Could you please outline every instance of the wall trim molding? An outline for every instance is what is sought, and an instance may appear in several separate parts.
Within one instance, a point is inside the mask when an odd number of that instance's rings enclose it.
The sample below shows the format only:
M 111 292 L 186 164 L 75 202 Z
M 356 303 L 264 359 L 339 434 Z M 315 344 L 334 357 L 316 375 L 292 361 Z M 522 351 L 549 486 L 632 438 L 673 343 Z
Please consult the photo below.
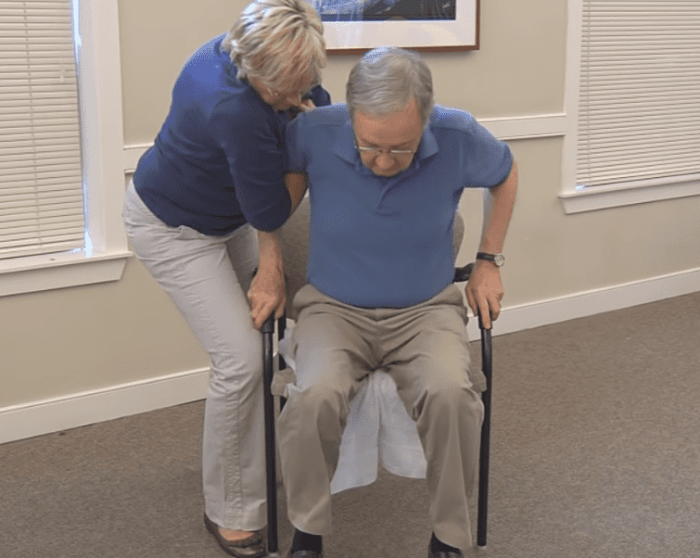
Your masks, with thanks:
M 123 153 L 123 166 L 125 174 L 133 174 L 140 158 L 154 143 L 139 143 L 137 144 L 132 144 L 124 146 Z
M 572 192 L 563 192 L 558 196 L 566 214 L 569 214 L 623 206 L 696 196 L 700 196 L 700 177 L 696 175 L 689 177 L 682 177 L 648 181 L 643 181 L 622 185 L 587 187 L 581 187 Z
M 202 399 L 206 396 L 209 372 L 209 368 L 202 368 L 94 390 L 72 394 L 66 396 L 0 408 L 0 444 L 52 433 L 160 409 Z
M 566 115 L 562 113 L 554 113 L 550 114 L 544 114 L 487 118 L 478 118 L 476 119 L 500 140 L 517 140 L 564 136 L 566 132 Z M 123 151 L 123 165 L 125 174 L 133 174 L 139 159 L 154 143 L 137 143 L 125 145 Z
M 15 441 L 177 405 L 203 399 L 206 395 L 209 369 L 205 368 L 165 375 L 159 377 L 56 398 L 0 408 L 0 443 Z M 694 269 L 614 286 L 592 290 L 516 306 L 504 308 L 494 330 L 494 335 L 501 335 L 661 300 L 700 291 L 700 267 Z M 479 338 L 477 320 L 471 320 L 468 327 L 471 340 Z
M 697 268 L 603 288 L 580 292 L 510 307 L 504 307 L 492 335 L 501 335 L 548 325 L 659 301 L 700 291 L 700 267 Z M 468 330 L 470 339 L 479 339 L 478 325 L 474 319 L 469 321 Z
M 565 113 L 555 113 L 551 114 L 544 114 L 521 116 L 514 116 L 498 118 L 476 118 L 480 123 L 499 139 L 504 141 L 534 139 L 554 137 L 562 137 L 566 134 L 567 126 L 567 117 Z
M 35 292 L 121 280 L 128 259 L 134 254 L 128 250 L 90 256 L 83 250 L 71 252 L 51 254 L 0 261 L 0 297 Z

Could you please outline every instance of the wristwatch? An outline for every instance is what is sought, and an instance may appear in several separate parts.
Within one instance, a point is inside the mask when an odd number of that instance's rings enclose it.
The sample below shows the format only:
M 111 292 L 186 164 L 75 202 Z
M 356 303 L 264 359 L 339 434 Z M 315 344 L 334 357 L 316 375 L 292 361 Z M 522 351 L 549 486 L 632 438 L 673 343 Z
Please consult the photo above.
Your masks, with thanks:
M 476 256 L 476 260 L 483 260 L 488 261 L 499 267 L 503 266 L 505 259 L 502 254 L 491 254 L 483 252 L 478 252 Z

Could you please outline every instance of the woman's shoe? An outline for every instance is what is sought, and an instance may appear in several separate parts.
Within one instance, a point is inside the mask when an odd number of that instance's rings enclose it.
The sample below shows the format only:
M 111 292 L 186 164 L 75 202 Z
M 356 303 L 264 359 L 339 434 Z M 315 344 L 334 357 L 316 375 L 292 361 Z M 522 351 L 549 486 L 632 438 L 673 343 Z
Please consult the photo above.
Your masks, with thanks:
M 205 513 L 204 516 L 204 522 L 207 529 L 216 539 L 223 550 L 229 554 L 237 558 L 264 558 L 267 554 L 264 538 L 261 531 L 253 532 L 250 536 L 238 541 L 229 541 L 221 535 L 218 525 L 211 521 Z

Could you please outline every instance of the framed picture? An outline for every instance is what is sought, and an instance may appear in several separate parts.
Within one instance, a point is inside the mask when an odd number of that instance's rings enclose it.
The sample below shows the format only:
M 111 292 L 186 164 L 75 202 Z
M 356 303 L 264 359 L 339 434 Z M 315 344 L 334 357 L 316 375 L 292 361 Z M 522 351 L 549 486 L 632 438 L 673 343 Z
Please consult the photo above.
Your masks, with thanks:
M 309 0 L 323 19 L 328 52 L 332 54 L 358 54 L 379 46 L 397 46 L 422 51 L 454 51 L 475 50 L 479 48 L 479 0 Z

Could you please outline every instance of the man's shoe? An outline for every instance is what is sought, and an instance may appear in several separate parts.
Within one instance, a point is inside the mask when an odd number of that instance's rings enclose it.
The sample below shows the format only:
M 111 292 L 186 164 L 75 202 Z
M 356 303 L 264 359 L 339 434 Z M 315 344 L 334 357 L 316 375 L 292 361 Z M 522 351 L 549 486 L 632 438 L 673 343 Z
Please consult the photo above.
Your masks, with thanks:
M 323 558 L 323 554 L 314 551 L 306 550 L 300 550 L 293 552 L 290 550 L 288 558 Z
M 227 553 L 237 558 L 263 558 L 268 555 L 265 546 L 264 538 L 260 531 L 254 532 L 248 537 L 239 541 L 229 541 L 222 536 L 218 526 L 207 517 L 206 513 L 204 516 L 204 522 L 207 529 L 216 539 L 222 549 Z
M 462 551 L 453 552 L 455 551 L 438 551 L 437 553 L 433 552 L 432 548 L 429 547 L 428 558 L 464 558 Z

